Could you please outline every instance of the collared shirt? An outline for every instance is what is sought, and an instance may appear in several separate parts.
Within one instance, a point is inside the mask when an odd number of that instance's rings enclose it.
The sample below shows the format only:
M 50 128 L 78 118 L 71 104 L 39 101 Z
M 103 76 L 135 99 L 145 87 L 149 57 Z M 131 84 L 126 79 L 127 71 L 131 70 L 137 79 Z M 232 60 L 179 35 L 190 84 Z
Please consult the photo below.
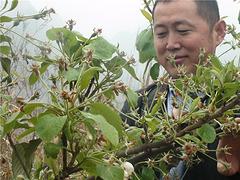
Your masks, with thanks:
M 173 115 L 173 105 L 174 101 L 176 102 L 178 107 L 182 106 L 184 104 L 184 105 L 183 111 L 188 112 L 189 110 L 189 106 L 192 102 L 192 100 L 188 100 L 187 104 L 186 102 L 185 104 L 183 101 L 182 97 L 176 95 L 173 88 L 172 87 L 168 87 L 167 102 L 167 112 L 170 117 L 174 116 Z

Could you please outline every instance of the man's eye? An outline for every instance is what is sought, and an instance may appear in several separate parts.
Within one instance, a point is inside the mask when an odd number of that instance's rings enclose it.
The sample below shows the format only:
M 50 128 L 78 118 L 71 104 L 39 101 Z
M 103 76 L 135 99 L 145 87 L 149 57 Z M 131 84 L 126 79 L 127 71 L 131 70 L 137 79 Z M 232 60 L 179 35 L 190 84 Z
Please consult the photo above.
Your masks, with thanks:
M 183 35 L 187 34 L 191 31 L 186 29 L 185 29 L 183 30 L 177 30 L 177 32 Z
M 166 36 L 167 32 L 161 32 L 156 34 L 158 38 L 164 38 Z

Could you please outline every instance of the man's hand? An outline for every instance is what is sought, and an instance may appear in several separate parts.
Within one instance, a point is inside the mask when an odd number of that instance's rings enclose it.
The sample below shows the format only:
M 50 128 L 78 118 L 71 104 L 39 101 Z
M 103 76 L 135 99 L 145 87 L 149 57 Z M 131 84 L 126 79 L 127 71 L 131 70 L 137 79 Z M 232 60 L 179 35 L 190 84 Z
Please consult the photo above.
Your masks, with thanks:
M 236 174 L 237 172 L 240 173 L 240 137 L 227 136 L 223 136 L 219 141 L 218 148 L 220 150 L 226 148 L 230 148 L 226 151 L 217 151 L 217 168 L 219 172 L 220 173 L 224 175 L 229 176 Z M 240 125 L 240 118 L 236 118 L 236 123 L 237 121 Z

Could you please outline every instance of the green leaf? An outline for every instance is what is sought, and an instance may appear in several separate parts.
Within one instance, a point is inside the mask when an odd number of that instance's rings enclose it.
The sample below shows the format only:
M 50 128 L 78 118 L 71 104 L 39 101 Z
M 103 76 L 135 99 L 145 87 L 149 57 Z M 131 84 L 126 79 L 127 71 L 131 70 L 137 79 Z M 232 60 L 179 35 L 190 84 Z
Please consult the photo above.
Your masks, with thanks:
M 4 136 L 4 130 L 3 126 L 0 126 L 0 138 L 2 139 Z M 0 119 L 1 121 L 1 116 Z
M 157 99 L 157 101 L 152 108 L 150 114 L 150 116 L 153 116 L 158 112 L 162 105 L 162 98 L 160 95 Z
M 201 97 L 196 97 L 198 98 L 194 99 L 190 106 L 190 112 L 193 112 L 196 108 L 201 99 L 199 98 Z
M 44 107 L 44 103 L 39 103 L 35 102 L 37 103 L 28 103 L 24 105 L 22 112 L 25 114 L 29 114 L 33 112 L 34 110 Z
M 155 178 L 156 177 L 154 172 L 152 168 L 148 167 L 144 167 L 142 170 L 142 179 L 145 180 L 145 179 L 148 180 L 154 180 Z
M 53 104 L 58 106 L 58 100 L 56 96 L 55 92 L 49 91 L 50 96 L 51 100 L 51 101 Z
M 190 140 L 195 143 L 200 144 L 201 141 L 199 141 L 201 140 L 196 137 L 192 135 L 188 134 L 187 134 L 183 136 L 183 138 L 189 141 Z
M 132 89 L 128 88 L 126 94 L 127 92 L 126 96 L 127 94 L 127 100 L 129 104 L 132 108 L 136 108 L 138 103 L 138 94 L 134 91 Z
M 5 16 L 0 16 L 0 23 L 9 22 L 11 22 L 13 19 L 11 17 Z
M 6 73 L 10 75 L 10 70 L 11 60 L 8 58 L 2 57 L 0 58 L 1 62 L 1 65 L 3 69 Z
M 11 101 L 13 98 L 12 96 L 5 94 L 1 94 L 0 92 L 0 98 L 7 101 Z
M 38 79 L 38 78 L 35 73 L 31 73 L 31 75 L 29 77 L 28 81 L 30 86 L 34 85 L 37 81 Z
M 13 10 L 17 7 L 18 3 L 18 0 L 12 0 L 12 3 L 10 9 L 7 11 L 12 11 Z
M 53 40 L 51 41 L 57 40 L 61 42 L 65 43 L 67 42 L 65 41 L 70 42 L 74 44 L 77 43 L 76 35 L 71 31 L 65 28 L 53 28 L 49 30 L 46 33 L 47 36 L 49 40 Z
M 103 95 L 110 99 L 114 100 L 115 98 L 116 97 L 112 88 L 110 88 L 102 94 L 105 94 Z
M 132 127 L 131 128 L 127 130 L 127 133 L 126 131 L 129 141 L 133 141 L 138 143 L 136 144 L 140 144 L 142 143 L 141 138 L 140 139 L 142 133 L 144 133 L 144 130 L 142 128 L 138 128 L 134 126 Z
M 84 112 L 81 112 L 84 117 L 90 119 L 94 120 L 102 132 L 105 137 L 115 146 L 117 146 L 119 142 L 119 137 L 118 132 L 115 128 L 115 127 L 108 123 L 105 118 L 101 115 L 96 115 Z
M 98 164 L 96 167 L 96 172 L 98 176 L 105 180 L 123 180 L 124 176 L 124 172 L 123 169 L 117 166 L 107 165 L 102 164 Z
M 146 19 L 151 23 L 152 21 L 152 15 L 147 11 L 143 9 L 141 9 L 141 12 Z
M 167 174 L 169 171 L 168 167 L 169 165 L 163 160 L 159 162 L 159 167 L 163 173 L 163 174 Z
M 101 71 L 102 69 L 98 67 L 92 67 L 90 68 L 85 71 L 84 72 L 80 78 L 80 82 L 79 87 L 80 85 L 80 91 L 82 91 L 82 90 L 87 88 L 89 85 L 91 80 L 97 72 Z
M 11 75 L 7 75 L 5 78 L 4 76 L 1 82 L 4 83 L 2 82 L 7 82 L 9 85 L 12 81 L 12 79 Z
M 72 31 L 74 32 L 76 36 L 78 41 L 84 42 L 88 41 L 88 38 L 85 38 L 82 34 L 77 31 Z
M 218 70 L 222 70 L 223 68 L 223 66 L 220 60 L 218 60 L 220 59 L 215 56 L 211 56 L 211 58 L 210 59 L 213 66 L 214 67 L 218 69 Z
M 45 71 L 46 73 L 46 71 L 49 66 L 50 65 L 52 65 L 48 62 L 43 62 L 42 64 L 41 62 L 41 67 L 39 69 L 40 74 L 43 74 Z
M 135 79 L 139 81 L 139 80 L 133 67 L 128 64 L 126 64 L 126 65 L 122 67 Z
M 142 63 L 144 63 L 149 60 L 153 59 L 156 55 L 154 46 L 153 41 L 153 33 L 151 29 L 145 29 L 137 36 L 136 43 L 136 47 L 139 53 L 139 61 Z
M 77 162 L 80 164 L 83 162 L 86 157 L 87 153 L 85 152 L 81 152 L 83 151 L 79 152 L 79 153 L 76 158 Z
M 228 83 L 228 82 L 232 82 L 237 71 L 238 71 L 234 64 L 234 61 L 227 63 L 224 69 L 225 72 L 223 73 L 224 75 L 223 82 Z
M 49 64 L 54 63 L 55 60 L 48 58 L 50 57 L 44 56 L 28 56 L 26 57 L 32 60 L 37 62 L 41 62 L 42 64 L 46 63 L 44 64 Z
M 34 132 L 35 132 L 35 128 L 33 127 L 31 128 L 30 128 L 24 131 L 16 137 L 16 140 L 19 141 L 26 136 Z
M 52 28 L 46 32 L 48 39 L 53 41 L 55 40 L 61 42 L 61 43 L 63 47 L 62 47 L 64 51 L 65 52 L 70 56 L 74 55 L 73 54 L 76 50 L 76 45 L 78 49 L 80 45 L 78 39 L 77 41 L 77 37 L 78 35 L 74 33 L 75 32 L 69 30 L 65 28 Z
M 123 58 L 119 56 L 117 56 L 113 57 L 110 61 L 107 61 L 105 65 L 107 69 L 111 72 L 115 74 L 119 73 L 120 70 L 121 72 L 123 67 L 131 76 L 137 80 L 140 80 L 137 77 L 137 76 L 133 67 Z
M 159 63 L 155 63 L 151 68 L 150 71 L 150 75 L 153 80 L 157 80 L 157 79 L 159 75 Z
M 181 92 L 183 90 L 184 86 L 182 79 L 176 79 L 175 84 L 176 88 L 180 90 Z
M 10 52 L 10 50 L 11 50 L 9 46 L 0 46 L 0 53 L 5 55 L 8 56 Z
M 45 160 L 47 167 L 52 170 L 53 174 L 58 174 L 59 172 L 59 162 L 57 160 L 50 157 L 46 157 Z
M 158 129 L 160 121 L 159 123 L 159 119 L 153 118 L 145 118 L 146 120 L 147 125 L 149 129 L 149 132 L 153 133 Z
M 6 134 L 10 132 L 16 125 L 17 121 L 16 123 L 16 118 L 19 114 L 17 111 L 16 113 L 12 113 L 5 124 L 4 125 L 4 134 Z
M 79 73 L 79 69 L 73 68 L 70 67 L 68 70 L 68 72 L 67 70 L 65 76 L 68 82 L 70 82 L 78 79 Z
M 228 98 L 235 95 L 238 90 L 239 92 L 240 86 L 240 82 L 234 82 L 230 83 L 224 83 L 224 89 L 223 87 L 224 91 L 224 98 Z
M 213 74 L 211 75 L 214 75 L 215 79 L 219 80 L 217 81 L 218 83 L 218 85 L 217 83 L 218 87 L 222 87 L 223 83 L 223 78 L 221 73 L 214 69 L 212 69 L 209 71 Z
M 108 123 L 115 127 L 118 132 L 119 135 L 122 135 L 123 133 L 122 119 L 121 118 L 118 113 L 108 106 L 102 103 L 95 103 L 91 104 L 91 112 L 95 114 L 102 115 Z
M 29 80 L 29 85 L 32 86 L 33 85 L 38 81 L 39 77 L 38 78 L 34 72 L 33 71 L 29 77 L 28 82 Z M 41 68 L 40 66 L 39 70 L 41 76 L 47 69 L 50 64 L 51 63 L 46 62 L 42 62 L 44 63 L 41 63 Z
M 94 40 L 88 45 L 83 48 L 84 52 L 86 53 L 90 50 L 94 51 L 93 52 L 93 58 L 104 60 L 110 59 L 112 57 L 113 53 L 117 50 L 115 46 L 109 43 L 108 41 L 101 37 L 99 37 Z
M 95 176 L 97 176 L 96 168 L 97 166 L 98 165 L 103 163 L 98 160 L 100 159 L 90 158 L 85 158 L 83 162 L 81 162 L 80 167 L 83 169 L 88 172 L 88 174 Z
M 105 65 L 108 71 L 112 72 L 114 74 L 118 74 L 120 70 L 121 72 L 123 67 L 123 66 L 128 63 L 127 62 L 124 58 L 118 56 L 114 56 L 111 60 L 105 62 Z
M 40 138 L 36 140 L 32 140 L 28 143 L 23 142 L 25 143 L 17 144 L 15 146 L 16 150 L 14 149 L 13 148 L 12 159 L 12 167 L 13 177 L 17 177 L 18 175 L 22 175 L 26 177 L 27 179 L 27 173 L 30 177 L 31 169 L 32 171 L 32 166 L 34 159 L 34 153 L 41 142 Z M 23 167 L 22 164 L 23 164 L 27 172 L 25 172 Z
M 0 35 L 0 43 L 5 42 L 11 43 L 12 39 L 8 36 L 2 35 Z
M 42 103 L 26 103 L 23 107 L 22 111 L 18 113 L 17 112 L 17 116 L 15 116 L 14 120 L 17 120 L 21 118 L 25 115 L 28 115 L 32 113 L 33 111 L 42 107 L 44 107 L 44 104 Z
M 52 158 L 55 159 L 57 158 L 57 156 L 59 153 L 61 146 L 53 143 L 48 143 L 44 145 L 44 149 L 47 156 Z
M 48 142 L 52 140 L 54 137 L 58 135 L 58 134 L 62 129 L 67 119 L 67 116 L 57 116 L 53 114 L 46 114 L 42 116 L 37 120 L 36 127 L 35 125 L 36 132 L 41 139 Z
M 204 142 L 209 143 L 213 143 L 215 140 L 216 136 L 216 132 L 214 128 L 209 124 L 205 124 L 203 125 L 199 128 L 197 129 L 197 133 L 201 138 Z

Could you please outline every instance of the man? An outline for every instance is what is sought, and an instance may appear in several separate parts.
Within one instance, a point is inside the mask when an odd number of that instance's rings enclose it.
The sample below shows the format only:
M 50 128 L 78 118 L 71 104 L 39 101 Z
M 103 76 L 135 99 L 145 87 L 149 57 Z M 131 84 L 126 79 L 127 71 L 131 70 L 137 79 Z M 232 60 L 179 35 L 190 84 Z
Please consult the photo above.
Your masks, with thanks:
M 196 66 L 199 62 L 200 49 L 204 49 L 206 51 L 206 55 L 215 53 L 215 49 L 224 40 L 226 26 L 225 22 L 219 18 L 218 6 L 216 0 L 156 0 L 152 13 L 153 17 L 154 44 L 155 46 L 158 62 L 162 65 L 172 78 L 178 78 L 177 66 L 184 66 L 187 73 L 195 73 Z M 231 147 L 230 152 L 231 155 L 222 153 L 217 153 L 217 164 L 214 160 L 204 157 L 202 162 L 189 169 L 183 178 L 184 163 L 180 163 L 177 168 L 172 169 L 170 172 L 172 179 L 176 179 L 173 175 L 173 171 L 178 174 L 180 178 L 192 180 L 201 180 L 205 179 L 211 180 L 240 179 L 240 137 L 236 138 L 228 136 L 229 137 L 224 137 L 214 144 L 210 145 L 212 149 L 216 149 L 217 143 L 219 148 L 226 146 Z M 156 86 L 151 86 L 145 90 L 148 92 L 148 98 L 151 98 L 152 94 L 156 92 Z M 139 103 L 139 113 L 142 114 L 141 105 L 142 107 L 142 101 L 140 98 Z M 226 162 L 230 163 L 230 168 L 225 168 L 222 162 Z M 123 112 L 129 112 L 127 105 L 123 106 Z M 169 57 L 174 57 L 174 63 L 169 61 Z M 173 108 L 167 102 L 168 106 L 168 110 Z M 134 123 L 128 119 L 129 125 Z M 169 90 L 168 92 L 167 98 L 169 98 Z M 214 158 L 215 154 L 210 155 Z

